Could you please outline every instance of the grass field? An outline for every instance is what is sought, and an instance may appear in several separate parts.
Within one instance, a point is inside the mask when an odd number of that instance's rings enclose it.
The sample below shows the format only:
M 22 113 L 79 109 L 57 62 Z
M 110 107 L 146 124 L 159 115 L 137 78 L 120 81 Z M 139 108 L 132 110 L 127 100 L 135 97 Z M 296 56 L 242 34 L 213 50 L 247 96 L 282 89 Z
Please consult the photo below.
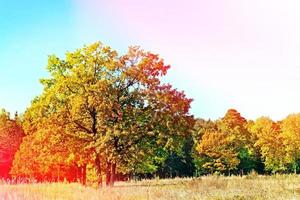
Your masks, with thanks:
M 78 184 L 66 184 L 62 183 L 44 184 L 32 184 L 28 185 L 24 184 L 14 185 L 5 184 L 5 183 L 0 184 L 0 200 L 15 199 L 32 199 L 36 200 L 45 199 L 74 199 L 91 200 L 95 199 L 108 200 L 137 200 L 160 199 L 175 200 L 184 199 L 193 200 L 234 199 L 242 200 L 251 199 L 261 199 L 265 200 L 270 199 L 274 200 L 277 199 L 300 199 L 300 176 L 296 175 L 261 176 L 255 176 L 236 177 L 208 176 L 195 179 L 180 179 L 158 180 L 153 180 L 125 183 L 116 183 L 115 188 L 103 188 L 98 190 L 91 187 L 84 187 Z

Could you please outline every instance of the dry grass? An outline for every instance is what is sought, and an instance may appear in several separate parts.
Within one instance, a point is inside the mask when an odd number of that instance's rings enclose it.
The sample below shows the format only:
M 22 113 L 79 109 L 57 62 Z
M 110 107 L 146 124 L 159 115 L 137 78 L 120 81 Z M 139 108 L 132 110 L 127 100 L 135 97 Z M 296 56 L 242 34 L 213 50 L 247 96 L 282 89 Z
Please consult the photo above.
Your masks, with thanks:
M 99 190 L 89 187 L 84 187 L 78 184 L 65 184 L 61 183 L 49 184 L 33 184 L 29 185 L 23 184 L 16 185 L 0 184 L 0 200 L 13 199 L 35 199 L 33 200 L 47 199 L 51 200 L 56 199 L 68 199 L 91 200 L 95 199 L 108 200 L 140 200 L 161 199 L 176 200 L 182 199 L 195 200 L 236 199 L 241 200 L 256 199 L 271 200 L 282 199 L 300 199 L 300 176 L 292 175 L 282 175 L 280 176 L 257 176 L 235 177 L 221 177 L 213 176 L 203 177 L 196 179 L 181 179 L 159 180 L 150 180 L 137 182 L 123 183 L 117 183 L 115 188 L 103 188 Z

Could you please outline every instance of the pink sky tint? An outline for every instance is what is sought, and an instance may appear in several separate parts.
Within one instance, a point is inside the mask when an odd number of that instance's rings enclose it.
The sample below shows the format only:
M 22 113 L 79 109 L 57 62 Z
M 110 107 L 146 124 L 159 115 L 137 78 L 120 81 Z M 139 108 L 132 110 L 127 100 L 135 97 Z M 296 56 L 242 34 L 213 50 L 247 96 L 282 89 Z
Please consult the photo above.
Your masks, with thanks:
M 160 54 L 172 67 L 168 80 L 178 88 L 186 91 L 189 96 L 195 99 L 193 104 L 192 111 L 197 117 L 211 118 L 215 119 L 222 116 L 227 109 L 233 107 L 239 110 L 245 117 L 256 118 L 262 115 L 267 115 L 275 119 L 280 119 L 293 112 L 300 112 L 300 94 L 297 89 L 300 84 L 300 61 L 299 57 L 300 37 L 300 29 L 298 23 L 300 16 L 298 9 L 300 5 L 298 1 L 256 0 L 247 1 L 233 0 L 188 0 L 184 1 L 174 0 L 143 0 L 114 0 L 108 1 L 84 0 L 76 0 L 78 20 L 84 18 L 78 27 L 80 30 L 83 23 L 86 32 L 92 31 L 100 36 L 92 38 L 103 41 L 102 37 L 104 34 L 104 42 L 122 50 L 125 46 L 137 44 L 146 49 Z

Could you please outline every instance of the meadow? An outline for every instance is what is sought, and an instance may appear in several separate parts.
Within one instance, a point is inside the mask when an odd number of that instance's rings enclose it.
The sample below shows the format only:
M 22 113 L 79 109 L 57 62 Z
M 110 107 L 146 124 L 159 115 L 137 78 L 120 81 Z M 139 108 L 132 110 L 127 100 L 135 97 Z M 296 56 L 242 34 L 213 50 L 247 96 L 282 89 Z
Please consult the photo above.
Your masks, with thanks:
M 282 175 L 266 176 L 251 175 L 242 177 L 234 176 L 229 177 L 217 176 L 208 176 L 190 179 L 180 179 L 180 178 L 161 180 L 156 179 L 152 180 L 148 180 L 127 182 L 117 182 L 115 187 L 111 188 L 104 187 L 99 190 L 89 186 L 85 187 L 79 184 L 57 183 L 29 184 L 23 184 L 13 185 L 2 182 L 0 189 L 0 200 L 14 199 L 37 200 L 43 199 L 50 200 L 59 199 L 98 200 L 149 200 L 153 199 L 170 200 L 184 199 L 195 200 L 213 200 L 217 199 L 222 200 L 236 199 L 241 200 L 260 199 L 264 200 L 271 199 L 300 199 L 300 176 L 296 175 Z

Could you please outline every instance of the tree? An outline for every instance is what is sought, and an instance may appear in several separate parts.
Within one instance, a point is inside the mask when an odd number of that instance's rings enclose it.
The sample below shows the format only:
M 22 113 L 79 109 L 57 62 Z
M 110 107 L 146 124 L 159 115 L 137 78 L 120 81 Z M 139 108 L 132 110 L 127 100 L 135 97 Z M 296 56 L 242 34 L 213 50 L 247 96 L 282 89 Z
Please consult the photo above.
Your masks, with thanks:
M 240 161 L 237 157 L 238 154 L 236 153 L 235 149 L 230 146 L 231 140 L 227 135 L 226 133 L 220 132 L 207 132 L 203 135 L 201 143 L 198 145 L 196 149 L 201 157 L 204 157 L 205 162 L 203 163 L 203 167 L 207 169 L 211 173 L 215 172 L 215 171 L 223 173 L 226 172 L 236 169 L 236 168 Z
M 254 145 L 259 150 L 265 165 L 266 170 L 272 172 L 272 173 L 284 171 L 286 168 L 284 159 L 285 151 L 283 139 L 281 132 L 280 126 L 269 118 L 267 117 L 262 117 L 257 119 L 253 125 L 249 128 L 250 132 L 256 137 L 256 141 Z
M 247 128 L 247 120 L 240 115 L 240 113 L 233 109 L 229 109 L 223 118 L 216 121 L 215 125 L 208 121 L 205 123 L 198 121 L 202 123 L 195 137 L 196 137 L 195 156 L 196 165 L 201 166 L 206 169 L 211 173 L 216 171 L 224 173 L 247 173 L 259 166 L 259 160 L 257 160 L 253 147 L 254 142 L 252 137 Z
M 260 161 L 257 157 L 254 147 L 254 142 L 253 137 L 247 128 L 248 124 L 247 120 L 243 117 L 241 115 L 237 110 L 233 109 L 229 109 L 223 118 L 218 123 L 219 128 L 222 132 L 227 133 L 228 137 L 230 138 L 231 142 L 230 146 L 234 148 L 238 158 L 240 162 L 236 169 L 237 169 L 237 172 L 241 174 L 248 173 L 253 170 L 258 170 L 260 165 Z
M 130 47 L 128 53 L 123 56 L 118 56 L 117 52 L 99 42 L 66 54 L 66 59 L 62 60 L 55 56 L 50 56 L 48 62 L 48 69 L 50 77 L 41 81 L 44 86 L 43 94 L 37 98 L 32 105 L 34 111 L 23 124 L 31 132 L 36 132 L 46 124 L 49 119 L 55 119 L 55 126 L 64 127 L 64 133 L 85 143 L 85 150 L 89 149 L 90 155 L 97 167 L 100 185 L 103 169 L 105 169 L 106 185 L 113 185 L 117 171 L 128 173 L 143 169 L 156 171 L 159 153 L 168 149 L 180 148 L 175 144 L 189 133 L 189 129 L 193 126 L 193 118 L 189 113 L 191 99 L 186 98 L 185 94 L 174 89 L 168 84 L 162 84 L 159 78 L 165 75 L 170 67 L 164 64 L 163 60 L 156 55 L 149 52 L 145 52 L 136 47 Z M 145 164 L 152 167 L 145 168 Z
M 15 120 L 11 119 L 10 118 L 10 114 L 3 109 L 0 112 L 0 178 L 9 178 L 9 172 L 11 168 L 13 159 L 16 152 L 18 150 L 24 134 L 22 129 L 19 125 L 17 119 L 17 115 Z
M 220 131 L 226 133 L 231 139 L 233 143 L 232 145 L 236 147 L 235 148 L 239 149 L 245 146 L 246 145 L 250 135 L 246 127 L 247 123 L 247 120 L 243 117 L 240 114 L 237 110 L 233 109 L 229 109 L 223 118 L 217 122 L 218 127 Z
M 280 125 L 282 132 L 282 140 L 283 140 L 282 144 L 284 145 L 286 151 L 285 158 L 286 163 L 290 165 L 295 173 L 299 170 L 300 147 L 300 114 L 291 114 L 280 123 Z
M 195 123 L 194 129 L 192 137 L 193 137 L 193 142 L 194 144 L 192 149 L 191 154 L 192 155 L 194 164 L 196 169 L 195 174 L 197 176 L 209 173 L 209 171 L 205 168 L 203 167 L 206 162 L 208 158 L 202 154 L 200 157 L 199 152 L 197 149 L 197 147 L 201 144 L 202 140 L 204 134 L 210 132 L 217 132 L 218 130 L 217 124 L 213 121 L 211 120 L 197 119 Z
M 53 121 L 49 121 L 44 127 L 33 133 L 29 133 L 25 136 L 18 152 L 16 153 L 11 171 L 14 178 L 26 180 L 26 179 L 40 181 L 58 181 L 67 180 L 71 182 L 79 181 L 83 184 L 85 184 L 86 167 L 89 160 L 88 154 L 84 150 L 84 143 L 71 137 L 64 133 L 64 129 L 61 127 L 57 127 Z

